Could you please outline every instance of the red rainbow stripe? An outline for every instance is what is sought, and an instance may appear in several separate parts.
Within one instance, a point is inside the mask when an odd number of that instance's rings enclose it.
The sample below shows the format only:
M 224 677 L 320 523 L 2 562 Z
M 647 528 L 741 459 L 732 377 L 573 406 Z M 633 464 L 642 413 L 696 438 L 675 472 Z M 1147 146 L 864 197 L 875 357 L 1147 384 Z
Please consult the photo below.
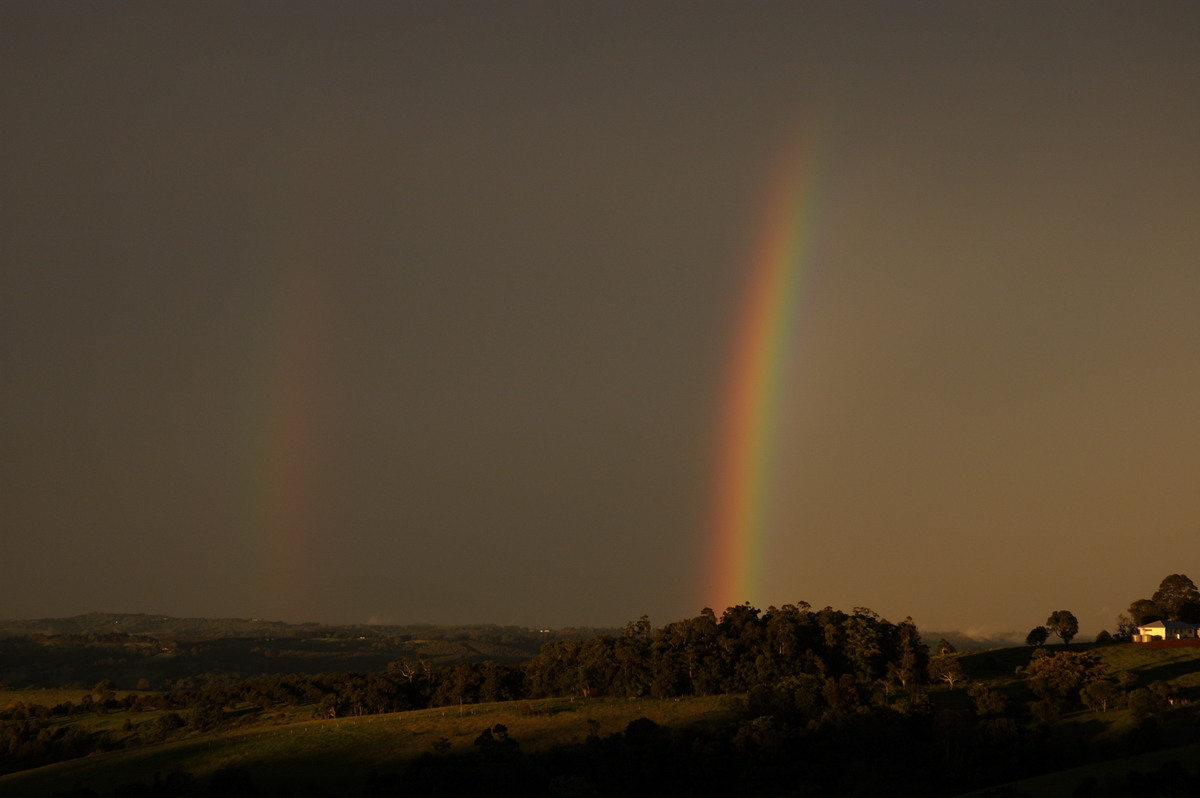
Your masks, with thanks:
M 749 276 L 738 313 L 720 418 L 709 570 L 710 578 L 706 597 L 718 611 L 747 601 L 761 608 L 767 590 L 765 568 L 772 533 L 773 468 L 778 452 L 778 421 L 788 369 L 794 319 L 811 246 L 821 149 L 818 137 L 791 145 L 772 175 L 772 184 L 749 261 Z

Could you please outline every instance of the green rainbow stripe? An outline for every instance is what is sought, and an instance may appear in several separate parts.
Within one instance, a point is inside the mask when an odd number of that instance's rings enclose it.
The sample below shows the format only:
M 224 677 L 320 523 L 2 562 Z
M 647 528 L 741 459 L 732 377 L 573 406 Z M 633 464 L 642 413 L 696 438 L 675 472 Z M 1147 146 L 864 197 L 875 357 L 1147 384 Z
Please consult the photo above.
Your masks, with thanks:
M 774 174 L 764 214 L 749 263 L 749 277 L 739 311 L 721 414 L 708 596 L 718 611 L 747 601 L 761 608 L 766 590 L 765 568 L 772 531 L 773 472 L 778 446 L 778 428 L 796 314 L 812 238 L 822 146 L 819 137 L 791 145 Z

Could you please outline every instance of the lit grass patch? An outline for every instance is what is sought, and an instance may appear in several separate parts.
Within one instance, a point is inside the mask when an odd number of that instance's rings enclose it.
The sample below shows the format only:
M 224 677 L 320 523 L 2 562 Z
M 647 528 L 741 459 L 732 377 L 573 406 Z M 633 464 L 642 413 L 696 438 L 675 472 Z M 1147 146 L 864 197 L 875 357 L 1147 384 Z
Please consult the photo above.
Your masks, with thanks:
M 250 770 L 259 789 L 280 785 L 313 784 L 333 790 L 346 788 L 347 773 L 358 779 L 373 771 L 385 773 L 402 771 L 415 757 L 433 753 L 442 739 L 450 745 L 446 753 L 459 754 L 475 751 L 474 741 L 483 730 L 503 723 L 524 752 L 536 753 L 557 745 L 582 743 L 593 730 L 602 736 L 622 732 L 631 721 L 645 716 L 661 726 L 676 727 L 726 723 L 736 717 L 743 702 L 740 698 L 717 696 L 675 700 L 561 699 L 468 705 L 362 717 L 302 721 L 280 725 L 260 723 L 251 727 L 191 736 L 161 744 L 91 756 L 0 778 L 0 794 L 50 795 L 81 782 L 104 794 L 125 783 L 151 781 L 156 773 L 185 772 L 205 778 L 224 766 Z
M 57 689 L 28 689 L 0 691 L 0 710 L 8 709 L 20 703 L 27 705 L 40 705 L 50 708 L 69 702 L 78 706 L 85 696 L 97 697 L 100 693 L 84 688 L 59 688 Z M 157 694 L 149 691 L 117 690 L 113 692 L 119 700 L 130 694 L 146 696 Z

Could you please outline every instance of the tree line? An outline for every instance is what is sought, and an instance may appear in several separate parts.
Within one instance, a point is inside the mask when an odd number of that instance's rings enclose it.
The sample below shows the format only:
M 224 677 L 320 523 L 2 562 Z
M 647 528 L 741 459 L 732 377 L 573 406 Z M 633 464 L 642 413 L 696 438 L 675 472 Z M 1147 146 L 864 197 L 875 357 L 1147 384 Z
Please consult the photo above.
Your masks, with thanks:
M 1200 592 L 1192 580 L 1183 574 L 1171 574 L 1164 578 L 1157 589 L 1150 598 L 1137 599 L 1131 603 L 1127 611 L 1118 618 L 1118 637 L 1128 638 L 1136 631 L 1136 627 L 1159 620 L 1181 621 L 1191 623 L 1200 623 Z
M 1172 574 L 1165 577 L 1151 597 L 1132 601 L 1127 612 L 1118 615 L 1116 635 L 1102 629 L 1096 637 L 1096 643 L 1127 642 L 1132 639 L 1138 627 L 1158 620 L 1181 621 L 1189 623 L 1200 623 L 1200 592 L 1192 580 L 1183 574 Z M 1044 646 L 1050 635 L 1054 634 L 1067 646 L 1079 632 L 1078 619 L 1069 610 L 1057 610 L 1052 613 L 1044 624 L 1033 628 L 1026 637 L 1025 645 Z

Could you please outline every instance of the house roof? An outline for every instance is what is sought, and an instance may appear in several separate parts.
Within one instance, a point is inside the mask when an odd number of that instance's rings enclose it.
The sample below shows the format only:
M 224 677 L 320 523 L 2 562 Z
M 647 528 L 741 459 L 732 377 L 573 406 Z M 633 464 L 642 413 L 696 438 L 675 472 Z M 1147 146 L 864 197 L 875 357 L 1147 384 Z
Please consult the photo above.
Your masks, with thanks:
M 1200 624 L 1194 624 L 1180 621 L 1166 620 L 1160 620 L 1140 625 L 1139 628 L 1190 629 L 1196 629 L 1200 628 Z

